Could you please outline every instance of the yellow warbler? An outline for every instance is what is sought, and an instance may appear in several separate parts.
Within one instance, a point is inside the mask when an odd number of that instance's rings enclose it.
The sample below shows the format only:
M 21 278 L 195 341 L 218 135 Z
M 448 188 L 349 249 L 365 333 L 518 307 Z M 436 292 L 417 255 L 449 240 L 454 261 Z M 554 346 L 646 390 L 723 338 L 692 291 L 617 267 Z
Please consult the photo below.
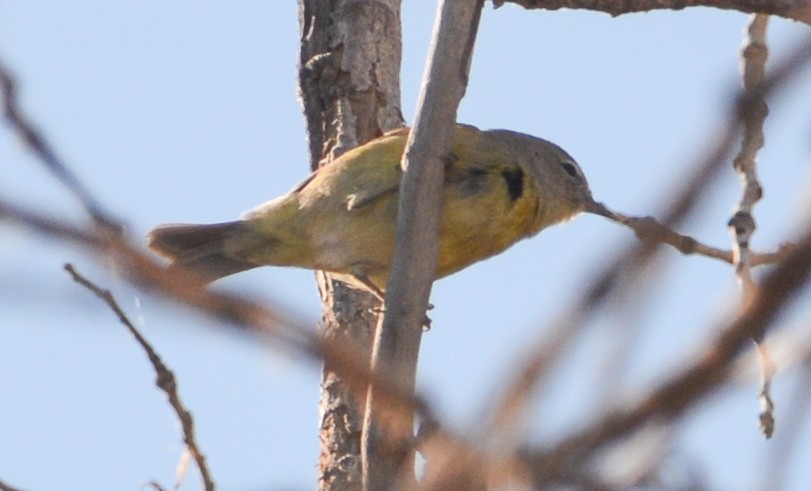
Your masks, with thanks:
M 304 182 L 287 194 L 265 203 L 233 222 L 204 225 L 171 224 L 157 227 L 149 234 L 149 247 L 171 260 L 170 268 L 187 268 L 209 281 L 263 265 L 292 266 L 332 272 L 340 279 L 356 286 L 364 287 L 381 297 L 387 284 L 394 239 L 401 173 L 400 162 L 409 131 L 404 128 L 389 133 L 347 153 L 310 175 Z M 544 228 L 571 218 L 583 210 L 599 212 L 601 206 L 593 201 L 586 179 L 574 159 L 556 145 L 535 137 L 507 130 L 482 131 L 472 126 L 458 125 L 445 171 L 437 277 L 444 277 L 477 262 L 502 252 L 521 239 L 535 235 Z

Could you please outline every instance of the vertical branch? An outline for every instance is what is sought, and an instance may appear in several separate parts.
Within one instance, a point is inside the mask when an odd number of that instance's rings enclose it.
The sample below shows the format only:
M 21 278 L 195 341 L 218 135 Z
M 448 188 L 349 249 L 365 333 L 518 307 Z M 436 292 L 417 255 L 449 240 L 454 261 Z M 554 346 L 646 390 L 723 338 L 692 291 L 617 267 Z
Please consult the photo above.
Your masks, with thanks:
M 310 146 L 310 167 L 314 169 L 329 162 L 346 151 L 402 125 L 399 79 L 401 49 L 400 0 L 378 0 L 367 2 L 352 0 L 299 0 L 299 19 L 301 38 L 299 69 L 299 94 L 306 121 Z M 323 491 L 354 490 L 360 481 L 360 440 L 363 404 L 351 389 L 348 381 L 330 362 L 324 365 L 319 409 L 321 450 L 318 489 Z M 325 339 L 354 343 L 360 352 L 370 356 L 379 303 L 374 296 L 351 288 L 320 271 L 317 278 L 323 305 L 323 328 Z
M 385 315 L 376 332 L 372 357 L 372 368 L 388 380 L 393 380 L 405 390 L 414 392 L 419 347 L 432 283 L 436 275 L 439 235 L 439 221 L 445 166 L 453 141 L 457 108 L 466 89 L 473 46 L 484 0 L 444 0 L 439 3 L 434 28 L 432 46 L 427 63 L 413 128 L 407 143 L 402 164 L 404 170 L 399 199 L 396 238 L 385 302 Z M 413 411 L 387 412 L 372 383 L 367 399 L 362 446 L 364 487 L 368 490 L 384 490 L 396 486 L 399 479 L 410 481 L 413 477 Z
M 764 146 L 763 124 L 768 114 L 768 108 L 762 96 L 756 96 L 754 91 L 760 89 L 765 78 L 765 68 L 768 52 L 765 42 L 765 35 L 768 17 L 763 15 L 753 15 L 747 31 L 747 40 L 743 50 L 743 80 L 744 96 L 749 99 L 744 107 L 743 128 L 744 134 L 739 151 L 734 160 L 734 167 L 742 180 L 742 194 L 736 212 L 729 223 L 734 240 L 733 249 L 733 264 L 746 301 L 750 298 L 756 287 L 751 277 L 750 247 L 750 239 L 756 227 L 752 214 L 753 207 L 762 196 L 762 189 L 757 176 L 756 167 L 757 152 Z
M 765 38 L 768 16 L 755 13 L 751 18 L 747 31 L 747 38 L 742 54 L 743 68 L 743 92 L 746 103 L 742 105 L 743 136 L 740 149 L 734 160 L 734 168 L 740 177 L 742 185 L 742 194 L 735 213 L 728 224 L 733 237 L 733 261 L 735 272 L 742 290 L 742 300 L 745 305 L 749 303 L 756 293 L 757 287 L 751 276 L 751 238 L 756 228 L 753 212 L 754 205 L 762 198 L 762 188 L 757 176 L 756 168 L 757 154 L 764 144 L 763 124 L 768 114 L 768 107 L 761 91 L 765 78 L 765 67 L 768 54 Z M 753 339 L 757 343 L 761 373 L 760 402 L 761 406 L 760 421 L 761 430 L 768 439 L 774 430 L 773 404 L 769 395 L 769 389 L 771 378 L 774 372 L 774 364 L 763 341 L 764 331 L 753 332 Z

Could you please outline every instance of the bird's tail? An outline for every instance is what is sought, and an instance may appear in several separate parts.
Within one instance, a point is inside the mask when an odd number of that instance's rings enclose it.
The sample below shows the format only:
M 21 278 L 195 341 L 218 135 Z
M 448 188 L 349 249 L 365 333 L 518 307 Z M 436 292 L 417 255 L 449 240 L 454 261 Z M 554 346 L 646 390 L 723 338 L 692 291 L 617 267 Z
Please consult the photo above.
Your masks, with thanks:
M 210 282 L 258 266 L 228 255 L 226 246 L 228 242 L 243 235 L 246 231 L 244 223 L 237 221 L 208 225 L 174 224 L 160 226 L 149 232 L 148 245 L 154 251 L 170 260 L 169 269 L 178 268 L 191 271 L 205 281 Z

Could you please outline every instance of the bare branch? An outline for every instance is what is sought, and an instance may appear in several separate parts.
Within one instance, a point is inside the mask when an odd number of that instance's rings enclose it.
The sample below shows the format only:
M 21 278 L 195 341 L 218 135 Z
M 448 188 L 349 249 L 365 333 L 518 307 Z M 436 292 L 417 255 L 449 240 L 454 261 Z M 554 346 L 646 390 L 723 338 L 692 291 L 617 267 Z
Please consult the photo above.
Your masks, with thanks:
M 763 126 L 769 110 L 763 94 L 756 93 L 765 80 L 766 66 L 768 51 L 765 39 L 768 17 L 764 15 L 753 15 L 747 30 L 747 40 L 742 52 L 743 70 L 743 93 L 749 95 L 749 109 L 744 113 L 743 136 L 739 151 L 733 162 L 742 184 L 742 194 L 736 211 L 729 221 L 728 226 L 733 237 L 733 260 L 736 275 L 742 291 L 742 302 L 745 306 L 756 292 L 757 286 L 751 276 L 752 256 L 750 249 L 751 240 L 756 228 L 753 212 L 754 205 L 762 198 L 762 188 L 757 176 L 756 160 L 759 149 L 763 147 L 765 141 Z M 752 337 L 757 344 L 761 371 L 760 412 L 760 427 L 766 438 L 770 438 L 775 430 L 774 405 L 770 396 L 770 383 L 775 370 L 774 364 L 766 347 L 763 343 L 764 332 L 755 332 Z
M 757 288 L 752 279 L 750 270 L 751 262 L 750 242 L 756 226 L 753 216 L 754 205 L 762 198 L 762 189 L 757 176 L 756 167 L 757 152 L 764 146 L 763 125 L 768 114 L 768 107 L 762 94 L 754 94 L 750 99 L 750 108 L 745 113 L 743 124 L 743 136 L 738 154 L 734 160 L 734 167 L 740 176 L 742 187 L 742 194 L 735 213 L 728 224 L 733 237 L 733 260 L 735 271 L 742 289 L 744 304 Z M 754 15 L 748 29 L 747 43 L 743 49 L 743 87 L 746 94 L 756 91 L 765 81 L 765 67 L 768 51 L 765 42 L 765 35 L 768 17 L 760 15 Z
M 494 0 L 494 6 L 498 7 L 507 2 L 514 3 L 528 9 L 536 9 L 557 10 L 563 8 L 593 10 L 607 13 L 613 16 L 639 12 L 645 12 L 655 10 L 680 10 L 691 7 L 710 7 L 729 10 L 735 10 L 746 13 L 756 13 L 773 15 L 811 24 L 811 1 L 807 0 Z
M 721 333 L 700 358 L 687 369 L 676 375 L 630 408 L 612 411 L 584 430 L 544 450 L 527 452 L 524 457 L 526 463 L 540 482 L 562 478 L 577 469 L 587 466 L 586 459 L 610 443 L 635 431 L 654 418 L 660 423 L 671 421 L 680 416 L 703 396 L 729 376 L 730 367 L 747 344 L 753 333 L 769 325 L 779 311 L 794 295 L 800 287 L 806 284 L 811 273 L 811 225 L 796 249 L 768 275 L 752 300 L 732 321 L 716 330 Z
M 101 288 L 80 274 L 72 264 L 65 264 L 64 268 L 76 282 L 88 289 L 98 297 L 115 313 L 119 320 L 129 331 L 147 355 L 156 373 L 156 386 L 165 392 L 170 403 L 181 423 L 184 443 L 194 459 L 202 477 L 204 486 L 207 491 L 213 491 L 216 487 L 206 463 L 205 457 L 197 443 L 192 414 L 186 408 L 179 396 L 176 378 L 174 374 L 165 364 L 156 351 L 130 320 L 109 290 Z
M 634 407 L 609 415 L 594 426 L 547 451 L 534 451 L 520 459 L 482 449 L 475 437 L 457 438 L 436 426 L 440 449 L 432 454 L 450 456 L 439 466 L 459 475 L 469 470 L 462 478 L 477 484 L 485 459 L 488 466 L 517 475 L 530 469 L 545 480 L 588 465 L 575 459 L 592 456 L 595 450 L 632 433 L 646 423 L 661 416 L 666 423 L 675 419 L 727 378 L 731 361 L 736 360 L 748 337 L 762 330 L 798 286 L 806 282 L 811 266 L 809 237 L 804 238 L 798 247 L 783 247 L 775 253 L 758 255 L 748 251 L 725 251 L 708 246 L 670 230 L 688 214 L 695 199 L 704 189 L 731 148 L 739 127 L 745 126 L 757 100 L 787 79 L 797 66 L 789 64 L 739 98 L 735 118 L 730 118 L 730 125 L 705 158 L 684 192 L 665 216 L 663 225 L 652 219 L 619 216 L 640 236 L 657 237 L 638 244 L 616 263 L 610 266 L 575 307 L 587 306 L 573 315 L 570 311 L 553 330 L 553 342 L 536 350 L 508 386 L 505 397 L 497 402 L 489 427 L 488 442 L 500 443 L 497 432 L 515 427 L 511 417 L 524 407 L 532 390 L 548 376 L 550 366 L 559 358 L 571 339 L 583 329 L 585 322 L 610 295 L 618 279 L 640 267 L 652 256 L 654 243 L 666 243 L 687 254 L 695 253 L 737 264 L 743 262 L 752 265 L 781 262 L 737 318 L 706 353 L 688 370 L 673 377 Z M 319 337 L 278 311 L 266 308 L 261 303 L 201 290 L 190 277 L 168 278 L 161 274 L 161 268 L 131 245 L 99 230 L 87 230 L 12 207 L 0 201 L 0 218 L 10 219 L 40 231 L 79 243 L 89 248 L 112 255 L 134 283 L 143 288 L 167 294 L 185 303 L 253 333 L 267 334 L 310 360 L 326 360 L 342 375 L 346 374 L 350 388 L 360 395 L 371 380 L 385 417 L 398 418 L 415 410 L 431 420 L 430 409 L 400 377 L 389 377 L 368 371 L 363 353 L 343 343 Z M 808 51 L 803 55 L 798 55 L 792 60 L 801 64 Z M 406 427 L 402 418 L 394 425 Z M 435 489 L 446 489 L 440 480 Z
M 585 294 L 554 325 L 550 339 L 545 339 L 535 345 L 526 360 L 504 386 L 505 390 L 494 406 L 482 439 L 516 427 L 518 411 L 526 406 L 530 394 L 549 377 L 551 366 L 559 359 L 574 336 L 584 328 L 586 322 L 623 282 L 617 280 L 643 267 L 651 258 L 658 240 L 643 240 L 605 268 L 595 281 L 590 282 Z M 712 140 L 708 151 L 702 153 L 698 165 L 680 194 L 665 213 L 665 226 L 651 219 L 634 220 L 615 213 L 613 218 L 630 226 L 644 223 L 643 231 L 654 230 L 653 237 L 661 236 L 663 242 L 671 241 L 675 245 L 689 239 L 691 251 L 696 249 L 695 241 L 672 232 L 669 228 L 683 220 L 689 213 L 700 194 L 706 191 L 721 167 L 735 140 L 736 133 L 745 118 L 751 98 L 740 94 L 725 128 Z M 784 86 L 794 73 L 811 58 L 811 37 L 807 37 L 757 90 L 760 95 L 765 96 Z M 604 442 L 598 438 L 573 440 L 569 451 L 595 448 Z M 446 472 L 453 472 L 454 467 L 467 461 L 467 454 L 459 453 L 456 460 L 450 459 Z M 780 267 L 785 266 L 787 260 L 797 254 L 796 249 L 786 247 L 780 251 L 786 256 Z M 685 392 L 686 400 L 702 395 L 706 392 Z M 665 403 L 656 409 L 666 415 L 671 409 Z M 720 374 L 714 374 L 716 379 L 704 381 L 711 384 L 721 382 Z M 544 475 L 546 471 L 535 468 L 536 476 Z M 653 393 L 668 393 L 666 387 Z M 595 430 L 591 436 L 603 435 Z M 724 254 L 715 254 L 729 261 Z M 551 459 L 554 451 L 545 457 Z M 646 418 L 658 413 L 645 414 Z M 613 214 L 605 209 L 609 218 Z M 612 415 L 607 420 L 609 425 Z
M 642 217 L 629 216 L 616 212 L 612 212 L 618 222 L 632 229 L 636 235 L 641 241 L 653 244 L 664 244 L 669 245 L 685 255 L 699 255 L 714 259 L 720 260 L 729 264 L 734 264 L 734 251 L 716 248 L 702 243 L 690 236 L 677 233 L 650 216 Z M 786 257 L 795 247 L 791 244 L 781 244 L 776 251 L 767 253 L 757 253 L 749 251 L 749 266 L 757 266 L 777 263 Z
M 402 162 L 404 172 L 399 196 L 396 237 L 384 307 L 385 314 L 375 336 L 372 359 L 372 368 L 407 390 L 414 390 L 420 341 L 432 284 L 436 276 L 439 235 L 439 217 L 442 194 L 445 159 L 451 148 L 458 105 L 466 89 L 473 48 L 484 0 L 446 0 L 439 3 L 432 42 L 414 124 L 405 149 Z M 393 419 L 380 419 L 381 409 L 376 386 L 372 385 L 367 396 L 362 447 L 365 490 L 387 490 L 396 484 L 394 477 L 401 475 L 408 481 L 413 480 L 413 414 L 407 413 Z
M 88 230 L 14 206 L 0 199 L 0 218 L 16 223 L 35 232 L 79 245 L 93 252 L 106 254 L 121 271 L 126 279 L 147 293 L 159 295 L 163 299 L 169 298 L 221 321 L 241 332 L 265 336 L 310 361 L 328 363 L 345 378 L 348 387 L 358 395 L 364 395 L 373 380 L 385 408 L 396 413 L 416 412 L 425 419 L 436 420 L 434 413 L 425 400 L 378 373 L 373 373 L 369 368 L 364 355 L 353 345 L 340 338 L 325 338 L 279 308 L 270 308 L 271 302 L 252 300 L 245 295 L 206 290 L 192 273 L 167 275 L 163 266 L 134 246 L 116 235 L 104 234 L 102 230 Z
M 375 381 L 379 399 L 386 409 L 380 412 L 384 416 L 392 411 L 411 415 L 415 409 L 420 414 L 430 419 L 435 419 L 427 403 L 413 394 L 413 387 L 407 390 L 382 375 L 372 375 L 368 365 L 368 354 L 350 345 L 346 339 L 322 338 L 296 322 L 292 318 L 261 306 L 258 302 L 246 301 L 234 295 L 218 294 L 203 290 L 191 274 L 175 278 L 163 274 L 163 268 L 141 254 L 139 250 L 118 236 L 118 229 L 106 226 L 96 231 L 70 225 L 65 221 L 47 217 L 0 200 L 0 217 L 20 224 L 37 231 L 76 243 L 95 251 L 112 255 L 134 284 L 148 290 L 155 290 L 240 328 L 272 337 L 313 361 L 322 362 L 334 373 L 343 377 L 342 382 L 359 400 L 365 397 L 370 381 Z M 110 224 L 93 198 L 78 182 L 56 154 L 45 143 L 46 139 L 21 117 L 14 96 L 14 85 L 10 77 L 5 77 L 6 107 L 15 129 L 23 134 L 36 151 L 36 155 L 59 176 L 69 176 L 60 180 L 81 197 L 98 224 Z M 397 105 L 388 105 L 388 109 L 398 114 Z

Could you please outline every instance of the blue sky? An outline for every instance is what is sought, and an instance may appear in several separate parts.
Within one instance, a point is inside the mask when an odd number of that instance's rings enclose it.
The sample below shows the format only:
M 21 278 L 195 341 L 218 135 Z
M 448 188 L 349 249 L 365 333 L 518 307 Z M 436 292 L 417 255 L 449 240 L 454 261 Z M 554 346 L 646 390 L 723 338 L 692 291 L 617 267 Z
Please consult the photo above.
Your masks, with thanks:
M 288 190 L 307 174 L 306 134 L 295 91 L 298 42 L 296 2 L 53 2 L 29 0 L 0 2 L 0 57 L 17 74 L 23 107 L 75 172 L 109 210 L 122 218 L 135 241 L 160 222 L 221 222 Z M 110 289 L 179 376 L 181 394 L 196 417 L 199 439 L 221 489 L 312 489 L 318 454 L 318 369 L 280 350 L 228 332 L 210 321 L 132 289 L 104 264 L 76 249 L 2 223 L 0 261 L 0 479 L 27 490 L 88 489 L 134 489 L 152 478 L 170 486 L 181 446 L 176 420 L 154 385 L 151 366 L 111 313 L 61 271 L 65 261 Z M 469 86 L 457 119 L 484 128 L 507 128 L 538 135 L 560 144 L 579 161 L 597 198 L 628 214 L 654 214 L 662 208 L 728 113 L 731 91 L 739 84 L 738 57 L 747 16 L 736 12 L 705 9 L 638 14 L 614 19 L 599 13 L 527 11 L 510 6 L 494 11 L 488 5 L 482 19 Z M 432 296 L 433 329 L 424 336 L 418 384 L 448 422 L 461 431 L 475 424 L 527 345 L 541 337 L 555 315 L 572 302 L 593 273 L 612 260 L 632 234 L 596 217 L 582 217 L 515 246 L 504 254 L 437 283 Z M 650 271 L 656 285 L 644 289 L 651 309 L 635 311 L 642 298 L 621 298 L 616 314 L 602 316 L 577 346 L 550 390 L 552 397 L 529 415 L 527 427 L 536 442 L 566 433 L 596 415 L 597 387 L 608 385 L 615 402 L 635 395 L 700 351 L 715 322 L 734 309 L 739 295 L 731 267 L 666 251 Z M 703 466 L 716 489 L 756 489 L 774 443 L 764 442 L 756 428 L 756 372 L 750 362 L 730 390 L 692 412 L 676 438 L 675 466 Z M 794 236 L 807 212 L 811 118 L 810 70 L 772 102 L 760 167 L 766 197 L 756 208 L 755 248 L 770 249 Z M 81 208 L 7 130 L 0 133 L 0 196 L 74 220 L 85 220 Z M 312 273 L 304 270 L 265 268 L 224 280 L 220 286 L 281 301 L 315 325 L 320 310 Z M 434 2 L 411 2 L 404 5 L 403 112 L 411 120 L 433 22 Z M 727 167 L 684 230 L 713 245 L 728 247 L 726 223 L 739 196 L 739 178 Z M 786 52 L 807 28 L 775 18 L 768 34 L 774 60 Z M 798 465 L 811 449 L 809 429 L 801 431 L 786 489 L 804 489 L 811 471 Z M 627 331 L 633 334 L 623 372 L 605 378 L 606 349 Z M 775 380 L 778 426 L 787 413 L 795 375 L 789 368 Z M 798 330 L 808 325 L 807 292 L 779 324 Z

